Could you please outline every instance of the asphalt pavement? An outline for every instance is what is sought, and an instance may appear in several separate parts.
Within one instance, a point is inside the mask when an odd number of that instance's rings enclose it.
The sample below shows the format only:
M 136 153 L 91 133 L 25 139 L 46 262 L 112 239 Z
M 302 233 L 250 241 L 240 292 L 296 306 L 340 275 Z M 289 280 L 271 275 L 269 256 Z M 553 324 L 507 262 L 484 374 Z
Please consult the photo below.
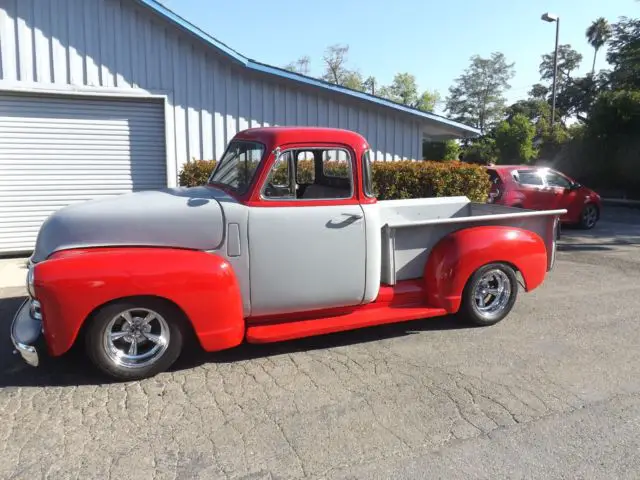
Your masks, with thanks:
M 449 318 L 416 321 L 273 345 L 247 346 L 214 354 L 188 353 L 172 371 L 141 382 L 105 384 L 77 351 L 42 370 L 27 367 L 13 353 L 7 336 L 11 318 L 25 292 L 20 288 L 0 290 L 0 358 L 0 478 L 242 479 L 309 478 L 488 478 L 638 478 L 640 455 L 640 210 L 608 208 L 597 228 L 589 232 L 564 228 L 555 269 L 537 291 L 520 294 L 515 310 L 506 320 L 490 328 L 462 328 Z

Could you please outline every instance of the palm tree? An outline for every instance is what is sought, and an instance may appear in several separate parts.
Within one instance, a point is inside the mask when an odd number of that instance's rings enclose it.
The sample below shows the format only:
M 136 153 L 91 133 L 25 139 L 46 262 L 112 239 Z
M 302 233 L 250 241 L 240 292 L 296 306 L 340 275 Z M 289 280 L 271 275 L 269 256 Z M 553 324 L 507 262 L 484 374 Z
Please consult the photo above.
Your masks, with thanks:
M 593 65 L 592 70 L 592 76 L 595 72 L 595 67 L 596 57 L 599 49 L 605 44 L 612 34 L 612 30 L 610 25 L 604 17 L 599 17 L 586 29 L 586 36 L 589 43 L 594 49 Z

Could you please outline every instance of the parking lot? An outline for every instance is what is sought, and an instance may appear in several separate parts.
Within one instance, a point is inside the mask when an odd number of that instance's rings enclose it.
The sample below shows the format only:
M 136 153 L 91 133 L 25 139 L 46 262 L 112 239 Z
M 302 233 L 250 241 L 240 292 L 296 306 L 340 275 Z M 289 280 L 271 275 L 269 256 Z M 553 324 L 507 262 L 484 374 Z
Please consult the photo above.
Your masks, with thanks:
M 44 369 L 29 368 L 13 355 L 8 335 L 11 317 L 25 294 L 22 289 L 0 289 L 0 478 L 116 478 L 120 479 L 229 478 L 532 478 L 637 478 L 640 463 L 640 210 L 610 207 L 594 231 L 563 230 L 556 267 L 540 289 L 528 294 L 521 292 L 516 308 L 506 320 L 491 328 L 460 328 L 449 318 L 411 322 L 268 346 L 248 346 L 214 354 L 189 353 L 172 371 L 141 382 L 104 384 L 79 354 L 73 354 Z

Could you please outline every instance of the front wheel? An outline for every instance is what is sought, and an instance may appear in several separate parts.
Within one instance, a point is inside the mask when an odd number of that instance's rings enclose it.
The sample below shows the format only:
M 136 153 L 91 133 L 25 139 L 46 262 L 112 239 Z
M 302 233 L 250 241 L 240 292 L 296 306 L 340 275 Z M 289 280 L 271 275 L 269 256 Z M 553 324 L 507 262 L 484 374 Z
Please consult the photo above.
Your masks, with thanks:
M 590 229 L 594 228 L 598 220 L 599 215 L 598 208 L 593 204 L 586 204 L 582 210 L 579 224 L 581 228 L 586 229 Z
M 128 299 L 107 305 L 98 311 L 90 321 L 86 332 L 85 343 L 86 353 L 94 365 L 104 373 L 117 380 L 136 380 L 152 376 L 165 370 L 171 366 L 181 353 L 184 335 L 179 310 L 159 301 L 142 299 Z
M 514 306 L 518 292 L 518 284 L 516 273 L 512 267 L 503 263 L 493 263 L 482 266 L 472 275 L 464 289 L 460 312 L 462 318 L 473 325 L 482 326 L 489 326 L 497 323 L 506 317 Z

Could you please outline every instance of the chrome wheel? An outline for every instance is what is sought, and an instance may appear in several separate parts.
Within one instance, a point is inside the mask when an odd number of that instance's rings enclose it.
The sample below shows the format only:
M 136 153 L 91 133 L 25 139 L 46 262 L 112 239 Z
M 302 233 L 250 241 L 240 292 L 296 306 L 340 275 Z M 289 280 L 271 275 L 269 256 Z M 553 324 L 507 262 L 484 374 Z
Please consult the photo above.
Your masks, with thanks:
M 167 322 L 158 312 L 145 308 L 132 308 L 123 311 L 113 317 L 108 323 L 103 336 L 103 345 L 108 358 L 116 365 L 127 368 L 137 368 L 149 366 L 156 362 L 165 352 L 169 346 L 170 336 L 170 330 Z
M 596 207 L 593 205 L 587 205 L 584 209 L 582 215 L 582 222 L 585 227 L 589 229 L 594 227 L 597 221 L 598 213 Z
M 507 274 L 502 269 L 492 269 L 483 274 L 475 286 L 473 293 L 474 307 L 481 316 L 486 318 L 491 317 L 498 316 L 508 307 L 512 292 L 511 282 Z

